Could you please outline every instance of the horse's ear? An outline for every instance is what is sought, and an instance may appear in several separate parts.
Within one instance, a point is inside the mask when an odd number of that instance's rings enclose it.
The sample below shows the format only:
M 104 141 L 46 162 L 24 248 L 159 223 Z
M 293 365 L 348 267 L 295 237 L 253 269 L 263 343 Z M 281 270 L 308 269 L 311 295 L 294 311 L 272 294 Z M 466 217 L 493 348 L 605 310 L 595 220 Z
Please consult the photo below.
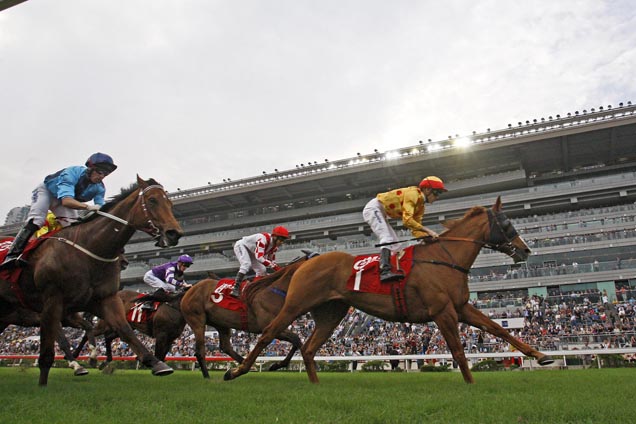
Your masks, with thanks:
M 498 212 L 501 211 L 502 207 L 501 196 L 498 196 L 496 201 L 492 208 L 494 212 Z
M 139 187 L 143 188 L 147 187 L 147 183 L 137 174 L 137 183 Z

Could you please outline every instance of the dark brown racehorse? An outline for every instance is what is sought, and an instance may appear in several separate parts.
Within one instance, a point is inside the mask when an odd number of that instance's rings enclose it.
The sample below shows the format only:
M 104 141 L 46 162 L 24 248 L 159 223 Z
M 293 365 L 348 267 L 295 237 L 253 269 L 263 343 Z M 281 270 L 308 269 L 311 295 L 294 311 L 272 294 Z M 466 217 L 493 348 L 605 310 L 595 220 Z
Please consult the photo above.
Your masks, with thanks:
M 25 306 L 40 313 L 40 329 L 41 345 L 38 363 L 40 368 L 39 385 L 47 385 L 49 372 L 54 360 L 54 342 L 58 334 L 62 318 L 72 312 L 87 311 L 105 320 L 129 345 L 144 365 L 150 367 L 154 375 L 166 375 L 174 372 L 171 368 L 154 357 L 137 338 L 126 320 L 123 304 L 117 295 L 120 281 L 120 267 L 118 256 L 137 229 L 152 236 L 160 247 L 175 246 L 183 232 L 173 214 L 171 202 L 162 186 L 152 179 L 146 181 L 137 176 L 137 184 L 119 195 L 103 206 L 102 210 L 81 224 L 67 227 L 45 241 L 28 258 L 28 264 L 22 272 L 19 282 L 21 296 L 12 290 L 7 282 L 0 280 L 0 317 L 13 311 L 17 307 Z
M 90 339 L 90 345 L 93 349 L 95 345 L 95 340 L 92 334 L 92 324 L 82 318 L 79 313 L 74 313 L 67 317 L 63 320 L 58 331 L 57 344 L 64 354 L 64 359 L 68 361 L 69 367 L 74 369 L 74 376 L 80 376 L 87 375 L 88 371 L 76 361 L 77 357 L 72 350 L 70 344 L 65 336 L 62 327 L 70 327 L 84 330 L 86 339 Z M 0 334 L 10 325 L 15 325 L 25 327 L 40 327 L 40 317 L 38 313 L 25 308 L 17 307 L 11 314 L 3 315 L 0 319 Z
M 218 331 L 221 350 L 227 354 L 240 364 L 245 359 L 234 350 L 231 344 L 231 329 L 243 330 L 253 333 L 260 333 L 267 324 L 276 316 L 283 304 L 289 283 L 294 272 L 305 263 L 307 258 L 315 255 L 307 253 L 305 257 L 298 258 L 282 269 L 247 285 L 242 294 L 242 300 L 247 304 L 247 316 L 243 319 L 240 312 L 227 310 L 210 299 L 214 298 L 220 301 L 223 294 L 215 292 L 218 280 L 206 279 L 199 282 L 189 289 L 182 301 L 181 308 L 183 315 L 193 332 L 196 342 L 196 357 L 204 378 L 209 378 L 205 356 L 205 332 L 206 324 L 215 327 Z M 283 361 L 274 364 L 270 367 L 271 371 L 287 367 L 297 349 L 299 349 L 302 343 L 299 337 L 289 329 L 282 329 L 275 334 L 275 338 L 292 343 L 293 347 Z
M 447 230 L 434 242 L 415 246 L 413 254 L 413 265 L 404 290 L 404 296 L 407 306 L 407 316 L 401 321 L 415 323 L 435 322 L 443 335 L 455 361 L 459 364 L 464 380 L 468 383 L 474 382 L 463 350 L 458 331 L 458 323 L 462 322 L 484 330 L 508 342 L 524 354 L 536 358 L 540 364 L 545 365 L 553 362 L 552 358 L 513 337 L 503 328 L 484 315 L 469 302 L 469 292 L 467 275 L 482 247 L 488 247 L 507 254 L 517 262 L 526 260 L 530 251 L 501 209 L 501 202 L 499 197 L 492 208 L 476 207 L 471 209 L 460 219 L 446 222 Z M 265 330 L 254 348 L 239 367 L 228 371 L 223 378 L 230 380 L 248 372 L 263 348 L 298 316 L 310 311 L 316 327 L 301 349 L 306 369 L 311 382 L 318 383 L 314 358 L 318 349 L 328 338 L 351 306 L 388 321 L 400 320 L 391 296 L 350 291 L 345 286 L 352 271 L 354 256 L 341 252 L 332 252 L 320 256 L 307 263 L 293 275 L 285 303 L 281 311 Z
M 117 293 L 123 303 L 124 309 L 128 311 L 135 307 L 139 308 L 144 301 L 157 301 L 161 302 L 148 321 L 138 322 L 129 322 L 132 328 L 156 339 L 155 346 L 155 357 L 161 361 L 164 361 L 174 342 L 182 333 L 186 323 L 180 310 L 180 304 L 185 292 L 181 292 L 172 295 L 166 294 L 160 297 L 149 295 L 140 300 L 138 291 L 122 290 Z M 100 320 L 93 329 L 93 335 L 96 337 L 104 334 L 106 350 L 106 361 L 99 366 L 102 368 L 112 361 L 112 341 L 119 337 L 117 333 L 111 330 L 105 320 Z M 86 342 L 86 336 L 80 341 L 80 347 Z

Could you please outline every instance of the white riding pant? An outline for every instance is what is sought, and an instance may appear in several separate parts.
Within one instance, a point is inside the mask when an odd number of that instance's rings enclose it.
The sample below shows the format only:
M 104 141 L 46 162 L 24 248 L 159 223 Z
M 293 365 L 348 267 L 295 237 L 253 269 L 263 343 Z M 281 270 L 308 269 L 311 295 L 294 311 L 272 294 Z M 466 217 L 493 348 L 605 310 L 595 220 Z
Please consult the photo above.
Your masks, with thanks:
M 176 290 L 175 286 L 167 283 L 158 278 L 153 274 L 152 270 L 148 270 L 143 277 L 143 281 L 150 286 L 157 289 L 163 289 L 167 292 L 175 292 Z
M 239 240 L 235 243 L 234 247 L 234 251 L 237 258 L 240 264 L 239 272 L 246 274 L 252 269 L 253 269 L 257 276 L 263 276 L 267 275 L 267 268 L 262 263 L 257 260 L 253 251 L 246 246 Z
M 397 235 L 393 229 L 388 223 L 388 217 L 382 204 L 376 197 L 367 203 L 364 208 L 362 213 L 364 221 L 369 224 L 372 231 L 377 236 L 379 240 L 378 244 L 395 242 L 399 240 Z M 397 243 L 381 247 L 390 249 L 394 253 L 400 250 L 401 246 L 401 243 Z
M 54 197 L 50 191 L 46 187 L 43 182 L 32 191 L 31 206 L 27 218 L 27 222 L 32 219 L 34 224 L 41 228 L 44 224 L 48 210 L 51 210 L 55 215 L 59 223 L 64 227 L 68 226 L 77 220 L 79 214 L 78 210 L 72 209 L 62 206 L 61 200 Z

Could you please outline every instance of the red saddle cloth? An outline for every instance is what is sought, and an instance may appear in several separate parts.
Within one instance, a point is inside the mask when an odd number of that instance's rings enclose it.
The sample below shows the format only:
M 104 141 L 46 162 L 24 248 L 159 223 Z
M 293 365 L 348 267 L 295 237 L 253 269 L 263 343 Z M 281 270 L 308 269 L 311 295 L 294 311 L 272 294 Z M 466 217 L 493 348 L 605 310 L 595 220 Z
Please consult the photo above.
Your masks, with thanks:
M 19 267 L 14 267 L 16 268 L 1 270 L 0 273 L 0 278 L 16 285 L 23 269 Z M 44 236 L 39 238 L 34 238 L 29 241 L 22 254 L 22 258 L 27 261 L 32 251 L 39 246 L 40 243 L 53 234 L 54 233 L 48 233 Z M 3 262 L 7 255 L 14 239 L 14 237 L 9 237 L 0 239 L 0 263 Z
M 245 303 L 231 295 L 234 285 L 234 279 L 227 278 L 219 280 L 215 289 L 210 297 L 210 301 L 225 309 L 238 312 L 244 312 L 247 308 Z M 241 289 L 249 282 L 244 280 L 241 284 Z
M 144 302 L 135 302 L 131 308 L 127 311 L 126 318 L 129 323 L 144 323 L 150 321 L 154 315 L 161 302 L 154 302 L 152 310 L 143 308 Z M 146 295 L 141 293 L 137 296 L 137 300 L 138 299 Z
M 405 273 L 405 278 L 401 281 L 382 283 L 379 278 L 380 274 L 379 262 L 380 258 L 379 254 L 356 256 L 350 277 L 347 281 L 347 290 L 370 293 L 392 295 L 392 287 L 395 283 L 399 284 L 407 279 L 412 267 L 413 246 L 405 248 L 399 260 L 399 268 Z M 392 255 L 391 259 L 393 268 L 395 270 L 398 255 Z

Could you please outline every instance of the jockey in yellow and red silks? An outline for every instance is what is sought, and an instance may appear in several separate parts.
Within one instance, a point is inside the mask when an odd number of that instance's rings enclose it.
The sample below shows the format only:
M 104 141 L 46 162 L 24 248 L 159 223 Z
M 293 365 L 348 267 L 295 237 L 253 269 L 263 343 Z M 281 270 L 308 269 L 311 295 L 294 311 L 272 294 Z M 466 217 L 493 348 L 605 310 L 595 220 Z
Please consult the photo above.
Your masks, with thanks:
M 431 204 L 435 202 L 440 194 L 447 191 L 442 180 L 438 177 L 430 176 L 423 179 L 418 187 L 414 186 L 392 190 L 388 192 L 378 194 L 375 198 L 368 202 L 363 211 L 363 217 L 379 240 L 379 244 L 392 243 L 399 241 L 397 234 L 388 223 L 388 218 L 401 219 L 404 226 L 410 230 L 414 237 L 430 236 L 436 238 L 438 234 L 421 224 L 425 209 L 425 202 Z M 382 248 L 380 257 L 381 281 L 385 282 L 398 280 L 403 278 L 403 274 L 392 272 L 390 262 L 391 251 L 398 251 L 401 246 L 397 243 Z

